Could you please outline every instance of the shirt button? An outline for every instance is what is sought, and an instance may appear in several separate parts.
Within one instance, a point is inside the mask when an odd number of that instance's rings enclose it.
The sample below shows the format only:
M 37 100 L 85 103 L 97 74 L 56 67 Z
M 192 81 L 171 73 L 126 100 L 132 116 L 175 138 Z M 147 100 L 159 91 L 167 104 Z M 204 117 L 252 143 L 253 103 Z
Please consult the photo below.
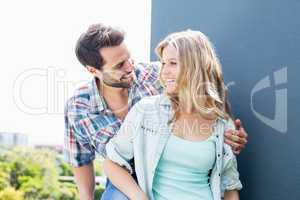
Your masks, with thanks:
M 218 157 L 220 157 L 220 154 L 218 154 Z

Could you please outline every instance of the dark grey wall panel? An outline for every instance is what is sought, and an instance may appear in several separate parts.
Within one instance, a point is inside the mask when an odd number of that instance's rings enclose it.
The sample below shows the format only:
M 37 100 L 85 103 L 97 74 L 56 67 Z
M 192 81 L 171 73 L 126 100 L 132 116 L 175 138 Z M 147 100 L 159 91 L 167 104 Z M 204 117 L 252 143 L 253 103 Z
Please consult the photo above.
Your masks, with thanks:
M 300 194 L 300 96 L 299 91 L 300 69 L 300 1 L 294 0 L 285 1 L 273 0 L 255 0 L 247 1 L 227 0 L 223 1 L 209 0 L 191 0 L 187 1 L 171 0 L 152 0 L 152 21 L 151 56 L 152 60 L 158 59 L 152 51 L 158 42 L 169 33 L 189 28 L 200 30 L 210 37 L 216 48 L 222 64 L 226 82 L 229 86 L 231 104 L 235 115 L 242 119 L 249 134 L 249 142 L 246 148 L 238 158 L 241 177 L 244 187 L 241 193 L 241 200 L 280 200 L 284 199 L 293 200 L 300 200 Z

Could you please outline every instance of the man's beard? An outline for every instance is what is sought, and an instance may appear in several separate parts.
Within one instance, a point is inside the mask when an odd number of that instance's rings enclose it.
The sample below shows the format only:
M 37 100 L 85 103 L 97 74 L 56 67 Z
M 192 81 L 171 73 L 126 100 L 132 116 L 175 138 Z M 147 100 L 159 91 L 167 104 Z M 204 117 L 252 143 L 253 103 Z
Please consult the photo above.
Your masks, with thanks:
M 132 85 L 134 81 L 134 77 L 130 77 L 129 79 L 131 79 L 131 80 L 123 82 L 122 80 L 127 80 L 122 77 L 119 81 L 115 81 L 115 82 L 108 78 L 104 78 L 103 81 L 104 84 L 111 87 L 120 88 L 130 88 Z
M 105 82 L 104 80 L 104 84 L 111 87 L 120 88 L 130 88 L 132 84 L 124 83 L 117 83 Z

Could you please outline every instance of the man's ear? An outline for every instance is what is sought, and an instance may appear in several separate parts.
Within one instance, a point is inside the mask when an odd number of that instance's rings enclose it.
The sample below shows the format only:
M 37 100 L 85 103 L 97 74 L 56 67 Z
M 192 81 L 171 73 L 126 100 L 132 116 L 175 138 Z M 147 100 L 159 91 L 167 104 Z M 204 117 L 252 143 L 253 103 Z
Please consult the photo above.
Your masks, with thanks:
M 95 67 L 89 66 L 87 64 L 86 69 L 93 75 L 95 75 L 97 73 L 97 69 Z
M 86 68 L 92 76 L 94 76 L 101 80 L 102 80 L 102 76 L 103 76 L 101 71 L 98 69 L 94 67 L 90 66 L 87 65 Z

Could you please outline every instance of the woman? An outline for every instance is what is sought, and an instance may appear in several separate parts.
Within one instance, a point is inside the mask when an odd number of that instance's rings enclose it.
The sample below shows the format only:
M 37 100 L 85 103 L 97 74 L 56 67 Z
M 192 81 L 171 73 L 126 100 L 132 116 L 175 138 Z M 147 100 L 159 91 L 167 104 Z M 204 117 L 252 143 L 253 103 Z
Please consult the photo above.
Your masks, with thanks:
M 169 35 L 157 46 L 156 51 L 162 62 L 160 78 L 165 90 L 163 95 L 144 98 L 133 107 L 127 116 L 118 134 L 106 145 L 107 159 L 104 164 L 105 173 L 112 182 L 117 187 L 131 199 L 183 200 L 219 200 L 223 195 L 225 200 L 239 200 L 238 190 L 242 188 L 239 178 L 236 159 L 230 147 L 223 143 L 223 134 L 225 129 L 234 128 L 227 108 L 226 110 L 225 89 L 220 64 L 215 52 L 208 38 L 202 33 L 198 31 L 184 31 Z M 111 167 L 115 163 L 133 173 L 128 161 L 134 157 L 135 161 L 135 169 L 139 185 L 137 185 L 129 173 L 117 166 Z M 118 181 L 119 177 L 126 177 L 122 184 Z

